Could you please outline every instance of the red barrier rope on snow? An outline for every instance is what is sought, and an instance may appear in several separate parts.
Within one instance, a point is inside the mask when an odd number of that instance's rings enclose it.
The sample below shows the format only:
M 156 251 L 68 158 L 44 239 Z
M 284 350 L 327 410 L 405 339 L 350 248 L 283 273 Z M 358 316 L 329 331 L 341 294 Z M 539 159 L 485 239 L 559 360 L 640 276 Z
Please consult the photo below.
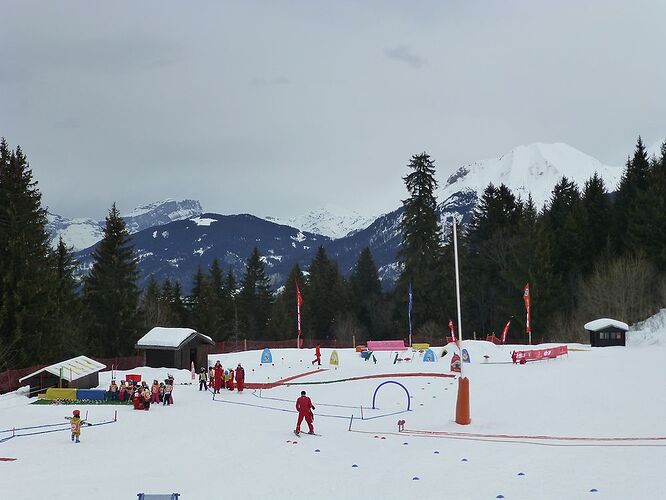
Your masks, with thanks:
M 244 387 L 248 389 L 270 389 L 284 384 L 284 383 L 295 379 L 328 370 L 326 369 L 318 369 L 307 372 L 299 374 L 272 382 L 268 383 L 245 383 Z
M 666 437 L 573 437 L 559 436 L 537 435 L 521 435 L 499 434 L 463 433 L 458 432 L 417 430 L 406 429 L 400 433 L 415 435 L 464 437 L 485 438 L 508 439 L 548 440 L 563 441 L 595 441 L 599 442 L 626 441 L 666 441 Z

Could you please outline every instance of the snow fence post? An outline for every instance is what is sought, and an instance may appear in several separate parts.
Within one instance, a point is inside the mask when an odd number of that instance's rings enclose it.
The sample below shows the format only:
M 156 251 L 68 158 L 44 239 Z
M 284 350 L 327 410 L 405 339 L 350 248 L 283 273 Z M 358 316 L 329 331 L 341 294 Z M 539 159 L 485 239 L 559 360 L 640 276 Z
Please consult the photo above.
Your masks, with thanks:
M 351 431 L 353 419 L 354 418 L 353 413 L 350 418 L 350 421 L 348 431 Z

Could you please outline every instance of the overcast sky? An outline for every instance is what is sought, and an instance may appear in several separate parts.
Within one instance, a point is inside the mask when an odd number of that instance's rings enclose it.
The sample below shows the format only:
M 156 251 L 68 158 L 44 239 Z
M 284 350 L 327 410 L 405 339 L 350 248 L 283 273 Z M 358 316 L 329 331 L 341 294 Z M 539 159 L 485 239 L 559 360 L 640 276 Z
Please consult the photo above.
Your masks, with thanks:
M 410 155 L 426 150 L 435 159 L 440 180 L 464 163 L 499 156 L 515 146 L 535 142 L 566 142 L 610 165 L 622 165 L 640 132 L 649 145 L 666 136 L 666 45 L 666 1 L 444 1 L 166 1 L 60 1 L 0 0 L 0 136 L 25 149 L 49 210 L 65 216 L 103 217 L 114 200 L 124 212 L 142 203 L 169 197 L 199 199 L 206 211 L 290 217 L 331 203 L 369 215 L 395 209 L 406 195 L 402 180 Z

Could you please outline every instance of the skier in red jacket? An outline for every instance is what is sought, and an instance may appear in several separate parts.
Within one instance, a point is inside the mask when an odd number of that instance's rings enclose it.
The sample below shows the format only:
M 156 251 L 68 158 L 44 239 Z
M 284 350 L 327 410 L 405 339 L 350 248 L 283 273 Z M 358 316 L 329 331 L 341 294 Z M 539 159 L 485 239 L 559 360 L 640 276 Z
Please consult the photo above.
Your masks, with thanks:
M 223 369 L 219 361 L 217 361 L 214 368 L 214 393 L 219 393 L 223 385 Z
M 317 344 L 315 350 L 315 359 L 313 360 L 311 364 L 313 365 L 316 363 L 319 365 L 317 366 L 321 366 L 321 351 L 320 344 Z
M 298 399 L 296 403 L 296 408 L 299 414 L 296 428 L 295 433 L 298 434 L 300 433 L 300 427 L 304 418 L 309 428 L 308 434 L 314 434 L 313 418 L 313 414 L 312 412 L 315 408 L 311 401 L 309 397 L 307 397 L 305 391 L 301 391 L 301 395 Z
M 238 392 L 242 392 L 244 387 L 244 369 L 241 365 L 240 363 L 239 363 L 235 372 L 235 376 L 237 388 L 238 388 Z

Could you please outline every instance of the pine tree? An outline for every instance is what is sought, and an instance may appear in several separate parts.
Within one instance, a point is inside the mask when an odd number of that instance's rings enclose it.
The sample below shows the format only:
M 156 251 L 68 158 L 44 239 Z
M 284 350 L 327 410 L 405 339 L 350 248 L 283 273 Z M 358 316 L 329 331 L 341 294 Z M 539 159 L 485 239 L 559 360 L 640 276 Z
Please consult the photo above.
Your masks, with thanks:
M 178 327 L 187 327 L 188 323 L 188 313 L 187 308 L 183 300 L 182 287 L 178 281 L 173 284 L 172 306 L 174 317 L 174 322 L 173 326 Z
M 520 259 L 524 257 L 523 246 L 527 243 L 524 238 L 529 223 L 527 217 L 533 215 L 534 205 L 528 205 L 528 213 L 524 214 L 524 206 L 504 184 L 496 187 L 491 184 L 485 190 L 477 207 L 474 212 L 468 233 L 464 237 L 465 252 L 461 261 L 461 270 L 464 287 L 464 300 L 468 316 L 466 328 L 479 333 L 483 336 L 497 332 L 508 318 L 516 314 L 520 304 L 520 292 L 527 278 L 526 268 L 530 263 Z
M 265 339 L 269 323 L 273 298 L 270 286 L 270 282 L 265 270 L 265 265 L 256 246 L 246 263 L 246 270 L 242 280 L 241 287 L 238 298 L 238 313 L 242 331 L 249 339 Z
M 614 228 L 613 241 L 615 250 L 620 253 L 636 253 L 641 251 L 644 238 L 642 225 L 646 222 L 645 215 L 649 209 L 649 200 L 646 195 L 650 176 L 650 164 L 647 151 L 639 135 L 633 157 L 627 160 L 626 167 L 619 185 L 613 210 Z
M 414 327 L 436 319 L 440 313 L 439 280 L 436 270 L 440 270 L 442 253 L 441 236 L 435 191 L 437 184 L 435 177 L 435 165 L 426 152 L 413 156 L 408 166 L 412 171 L 403 179 L 410 196 L 403 203 L 403 213 L 401 223 L 402 241 L 398 256 L 402 270 L 396 289 L 399 304 L 398 309 L 402 324 L 407 325 L 407 291 L 411 282 L 413 291 Z
M 213 261 L 209 270 L 209 279 L 213 294 L 213 300 L 212 304 L 215 314 L 215 319 L 214 330 L 211 334 L 218 340 L 226 339 L 231 331 L 230 327 L 232 318 L 228 315 L 229 311 L 228 303 L 229 295 L 224 286 L 224 274 L 219 264 L 219 260 L 216 257 Z
M 338 268 L 337 262 L 331 261 L 326 254 L 324 248 L 320 246 L 309 268 L 307 287 L 308 300 L 304 304 L 305 324 L 308 337 L 318 339 L 333 339 L 333 327 L 336 315 L 346 310 L 348 305 L 345 284 Z
M 84 299 L 90 319 L 88 330 L 89 344 L 96 354 L 105 357 L 122 356 L 132 354 L 138 335 L 138 317 L 137 313 L 139 293 L 137 282 L 138 273 L 134 250 L 127 228 L 114 203 L 106 219 L 103 238 L 97 245 L 93 253 L 94 262 L 91 270 L 84 282 Z
M 50 354 L 44 350 L 48 330 L 50 261 L 46 228 L 46 211 L 41 205 L 41 196 L 25 156 L 19 146 L 12 153 L 3 138 L 0 142 L 0 344 L 3 355 L 0 361 L 0 369 L 9 366 L 25 366 L 50 359 Z
M 209 278 L 205 275 L 200 266 L 193 279 L 193 284 L 190 299 L 192 307 L 191 319 L 192 325 L 198 332 L 211 336 L 215 340 L 222 340 L 216 337 L 217 331 L 216 325 L 217 321 L 215 306 L 215 294 Z
M 382 312 L 384 311 L 384 303 L 381 284 L 377 270 L 370 250 L 368 246 L 362 250 L 350 278 L 351 305 L 360 323 L 364 328 L 369 339 L 377 339 L 384 333 Z
M 85 341 L 81 327 L 82 311 L 81 299 L 77 293 L 77 282 L 74 276 L 74 272 L 76 265 L 71 248 L 67 247 L 61 236 L 58 245 L 51 255 L 53 273 L 52 278 L 52 290 L 50 294 L 49 321 L 49 334 L 45 340 L 45 347 L 49 355 L 50 360 L 56 361 L 76 356 L 85 349 Z
M 572 311 L 576 304 L 576 291 L 583 272 L 583 254 L 584 238 L 583 211 L 579 192 L 575 183 L 564 177 L 554 187 L 550 202 L 543 215 L 543 235 L 546 239 L 550 257 L 554 272 L 551 290 L 552 294 L 549 298 L 552 304 L 558 304 L 561 311 Z
M 581 249 L 581 268 L 586 275 L 593 271 L 594 263 L 600 252 L 605 250 L 610 244 L 611 207 L 609 197 L 603 181 L 596 171 L 593 176 L 585 183 L 581 199 L 582 207 L 582 225 L 581 236 L 584 240 Z
M 161 324 L 160 305 L 161 291 L 160 286 L 155 277 L 151 275 L 142 295 L 140 308 L 143 330 L 148 331 L 154 327 L 159 326 L 166 326 Z

